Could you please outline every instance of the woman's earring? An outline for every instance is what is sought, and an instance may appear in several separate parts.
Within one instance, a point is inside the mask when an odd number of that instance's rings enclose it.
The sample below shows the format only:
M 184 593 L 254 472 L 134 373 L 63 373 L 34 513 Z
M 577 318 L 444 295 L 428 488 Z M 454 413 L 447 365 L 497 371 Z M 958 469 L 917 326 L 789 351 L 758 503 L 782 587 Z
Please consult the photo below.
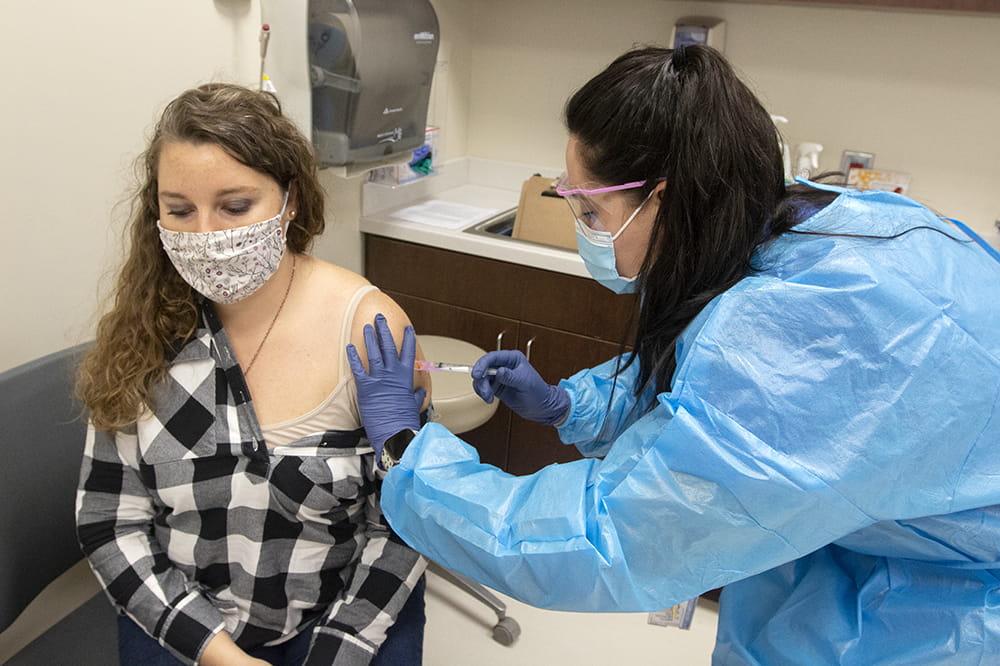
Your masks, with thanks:
M 292 210 L 294 211 L 290 211 L 289 216 L 290 219 L 294 219 L 296 215 L 296 211 Z

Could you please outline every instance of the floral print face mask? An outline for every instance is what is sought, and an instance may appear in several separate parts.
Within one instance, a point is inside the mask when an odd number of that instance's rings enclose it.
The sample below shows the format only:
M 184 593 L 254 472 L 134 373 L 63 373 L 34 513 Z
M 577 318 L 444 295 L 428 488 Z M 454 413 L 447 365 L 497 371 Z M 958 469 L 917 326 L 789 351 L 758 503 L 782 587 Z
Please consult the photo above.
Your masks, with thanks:
M 286 231 L 281 223 L 289 197 L 286 189 L 281 210 L 277 216 L 261 222 L 225 230 L 206 232 L 183 232 L 167 230 L 157 220 L 157 226 L 164 249 L 181 277 L 194 289 L 213 302 L 224 304 L 235 303 L 256 292 L 277 270 L 286 248 Z

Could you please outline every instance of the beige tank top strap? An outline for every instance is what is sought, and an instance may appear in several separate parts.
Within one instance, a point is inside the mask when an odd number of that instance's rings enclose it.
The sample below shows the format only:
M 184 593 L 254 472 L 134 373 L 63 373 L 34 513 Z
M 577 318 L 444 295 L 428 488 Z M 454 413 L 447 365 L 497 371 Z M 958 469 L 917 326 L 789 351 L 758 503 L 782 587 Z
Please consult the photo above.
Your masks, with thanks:
M 343 352 L 340 357 L 339 377 L 348 377 L 351 373 L 349 364 L 347 359 L 346 350 L 347 345 L 350 341 L 351 330 L 356 311 L 362 299 L 368 294 L 374 291 L 378 291 L 378 287 L 371 285 L 365 285 L 357 290 L 352 296 L 344 312 L 341 335 L 342 347 Z M 359 354 L 364 354 L 365 350 L 359 349 Z

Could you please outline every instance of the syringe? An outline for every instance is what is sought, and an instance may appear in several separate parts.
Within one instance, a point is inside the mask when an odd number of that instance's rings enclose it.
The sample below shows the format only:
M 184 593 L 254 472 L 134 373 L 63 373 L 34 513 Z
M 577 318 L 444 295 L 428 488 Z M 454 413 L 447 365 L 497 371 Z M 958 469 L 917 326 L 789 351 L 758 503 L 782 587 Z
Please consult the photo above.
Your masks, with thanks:
M 441 362 L 434 362 L 423 360 L 415 362 L 415 369 L 420 371 L 437 372 L 453 372 L 470 374 L 473 367 L 472 365 Z M 497 371 L 494 367 L 486 370 L 486 375 L 496 375 Z

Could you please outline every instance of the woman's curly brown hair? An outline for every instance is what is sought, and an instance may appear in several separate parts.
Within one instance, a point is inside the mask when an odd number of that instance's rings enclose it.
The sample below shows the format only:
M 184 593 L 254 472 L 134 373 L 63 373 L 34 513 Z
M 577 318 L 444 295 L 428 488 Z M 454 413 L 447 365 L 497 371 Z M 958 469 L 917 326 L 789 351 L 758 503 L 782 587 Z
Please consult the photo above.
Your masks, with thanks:
M 132 199 L 128 232 L 130 248 L 114 289 L 111 309 L 98 323 L 96 341 L 81 364 L 77 377 L 77 393 L 89 410 L 94 427 L 103 430 L 119 430 L 136 422 L 147 407 L 152 408 L 151 388 L 166 376 L 168 355 L 195 332 L 200 320 L 195 291 L 180 277 L 162 248 L 156 224 L 159 217 L 157 168 L 163 144 L 175 141 L 217 145 L 239 162 L 273 178 L 283 188 L 294 187 L 298 214 L 287 229 L 288 250 L 297 253 L 308 251 L 314 238 L 324 230 L 324 199 L 312 145 L 283 113 L 276 96 L 231 84 L 211 83 L 186 91 L 167 105 L 154 129 L 148 148 L 136 161 L 138 187 Z

